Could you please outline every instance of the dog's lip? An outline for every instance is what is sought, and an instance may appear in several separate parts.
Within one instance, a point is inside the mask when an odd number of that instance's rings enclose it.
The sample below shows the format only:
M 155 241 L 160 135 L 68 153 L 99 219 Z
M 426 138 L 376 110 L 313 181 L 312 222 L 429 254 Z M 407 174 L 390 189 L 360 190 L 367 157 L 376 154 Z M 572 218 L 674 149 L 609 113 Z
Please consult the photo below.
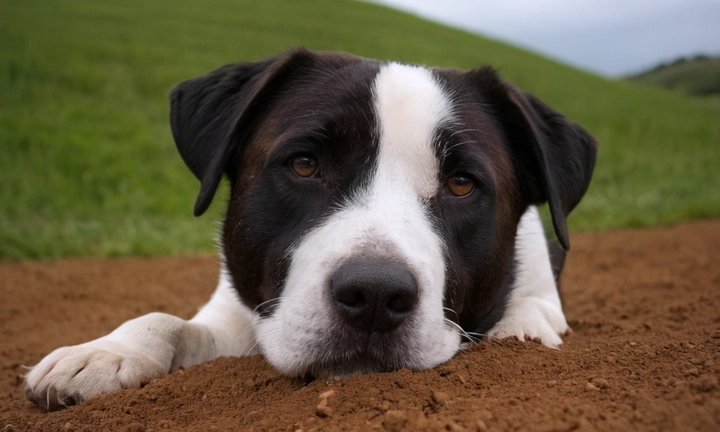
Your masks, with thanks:
M 321 362 L 314 363 L 308 368 L 308 372 L 314 376 L 320 378 L 345 377 L 350 375 L 367 374 L 371 374 L 394 371 L 410 365 L 399 362 L 389 358 L 378 358 L 365 352 L 361 353 L 356 353 L 350 356 L 339 355 L 331 359 L 325 359 Z
M 369 332 L 363 332 L 352 329 L 354 334 L 338 336 L 329 336 L 327 341 L 317 352 L 321 353 L 306 371 L 317 377 L 339 377 L 357 374 L 367 374 L 393 371 L 404 367 L 412 368 L 409 361 L 412 357 L 402 343 L 403 335 L 396 330 L 390 333 Z

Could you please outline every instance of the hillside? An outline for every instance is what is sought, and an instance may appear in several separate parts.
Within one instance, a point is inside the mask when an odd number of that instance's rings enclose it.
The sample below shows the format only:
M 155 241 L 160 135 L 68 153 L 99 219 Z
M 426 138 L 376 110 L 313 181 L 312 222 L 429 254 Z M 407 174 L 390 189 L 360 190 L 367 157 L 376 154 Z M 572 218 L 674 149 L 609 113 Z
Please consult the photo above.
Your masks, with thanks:
M 691 58 L 682 58 L 667 64 L 662 64 L 648 71 L 628 77 L 634 81 L 680 91 L 692 95 L 704 96 L 709 95 L 720 95 L 720 57 L 698 56 Z
M 149 2 L 138 0 L 26 0 L 19 2 L 0 0 L 0 173 L 0 258 L 35 258 L 74 255 L 145 255 L 190 253 L 213 250 L 213 233 L 225 200 L 218 199 L 209 215 L 194 221 L 191 211 L 198 185 L 175 151 L 168 124 L 167 92 L 175 83 L 232 61 L 256 59 L 301 44 L 317 49 L 345 50 L 370 57 L 465 68 L 491 64 L 517 85 L 533 92 L 587 127 L 602 143 L 597 170 L 588 195 L 570 219 L 571 229 L 588 230 L 669 223 L 685 219 L 720 216 L 720 121 L 720 107 L 706 101 L 624 81 L 607 80 L 565 66 L 519 49 L 372 4 L 321 0 L 260 2 L 247 0 Z

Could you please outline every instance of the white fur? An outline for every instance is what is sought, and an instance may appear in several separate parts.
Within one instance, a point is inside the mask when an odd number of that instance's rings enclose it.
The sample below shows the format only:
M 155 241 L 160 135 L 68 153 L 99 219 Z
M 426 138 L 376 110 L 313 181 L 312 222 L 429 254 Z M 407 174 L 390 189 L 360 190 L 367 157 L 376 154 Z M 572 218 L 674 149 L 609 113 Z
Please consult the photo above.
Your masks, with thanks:
M 500 321 L 488 332 L 489 336 L 499 338 L 516 337 L 521 340 L 530 339 L 538 339 L 548 347 L 556 348 L 563 342 L 559 335 L 567 332 L 569 328 L 564 315 L 551 266 L 543 225 L 536 207 L 529 207 L 519 223 L 516 239 L 516 257 L 518 261 L 516 278 L 505 313 Z
M 460 338 L 458 330 L 445 324 L 443 310 L 445 271 L 442 242 L 434 231 L 422 201 L 434 195 L 439 187 L 438 162 L 433 150 L 433 139 L 436 128 L 451 119 L 450 102 L 427 69 L 393 63 L 383 67 L 376 78 L 374 90 L 376 114 L 379 125 L 379 152 L 376 172 L 368 187 L 356 195 L 339 211 L 304 237 L 291 254 L 292 260 L 287 280 L 279 305 L 271 317 L 258 320 L 257 336 L 261 351 L 276 368 L 289 375 L 305 373 L 309 365 L 323 359 L 342 356 L 343 352 L 333 352 L 333 346 L 328 344 L 338 326 L 334 321 L 328 279 L 345 261 L 360 253 L 381 258 L 398 257 L 408 264 L 418 283 L 419 300 L 413 321 L 414 328 L 404 338 L 404 345 L 396 348 L 406 356 L 406 367 L 419 370 L 437 365 L 451 358 L 459 348 Z
M 448 97 L 438 84 L 430 71 L 424 68 L 391 63 L 383 68 L 376 78 L 374 92 L 377 118 L 380 131 L 378 168 L 374 186 L 374 193 L 392 194 L 402 183 L 409 188 L 401 193 L 414 193 L 412 199 L 428 199 L 435 195 L 440 188 L 439 175 L 439 164 L 434 149 L 434 135 L 439 127 L 452 121 L 452 106 Z

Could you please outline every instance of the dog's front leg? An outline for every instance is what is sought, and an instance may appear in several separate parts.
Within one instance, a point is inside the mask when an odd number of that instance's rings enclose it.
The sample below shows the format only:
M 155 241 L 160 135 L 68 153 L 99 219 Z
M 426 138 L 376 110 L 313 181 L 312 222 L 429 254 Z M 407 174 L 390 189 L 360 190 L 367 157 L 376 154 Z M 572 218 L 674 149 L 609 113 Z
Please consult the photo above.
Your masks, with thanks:
M 516 253 L 517 265 L 515 282 L 502 319 L 487 333 L 490 338 L 500 338 L 515 337 L 521 340 L 538 340 L 547 347 L 558 348 L 562 343 L 561 335 L 569 330 L 563 310 L 551 264 L 546 237 L 537 207 L 531 206 L 523 216 L 518 227 L 516 239 Z
M 211 300 L 194 318 L 188 321 L 165 313 L 153 313 L 128 321 L 106 336 L 83 344 L 56 349 L 30 370 L 26 377 L 26 396 L 44 409 L 51 410 L 78 403 L 102 394 L 125 388 L 137 388 L 155 378 L 160 377 L 180 367 L 188 366 L 223 356 L 247 354 L 253 337 L 250 326 L 251 312 L 239 302 L 226 274 L 222 270 L 219 284 Z

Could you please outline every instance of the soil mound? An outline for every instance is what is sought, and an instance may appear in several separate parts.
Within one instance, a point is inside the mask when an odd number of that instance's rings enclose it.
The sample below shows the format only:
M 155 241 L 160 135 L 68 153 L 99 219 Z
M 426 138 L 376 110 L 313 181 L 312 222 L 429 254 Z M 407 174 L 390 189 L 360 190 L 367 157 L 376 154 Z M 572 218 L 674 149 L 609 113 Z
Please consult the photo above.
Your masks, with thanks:
M 76 259 L 48 262 L 0 263 L 0 333 L 0 431 L 32 431 L 279 430 L 519 430 L 703 430 L 720 431 L 720 221 L 702 221 L 661 229 L 575 234 L 561 285 L 566 313 L 574 333 L 566 336 L 562 350 L 551 350 L 531 342 L 506 341 L 482 343 L 465 350 L 443 366 L 419 373 L 406 370 L 339 380 L 306 382 L 281 376 L 260 357 L 226 358 L 181 370 L 138 389 L 119 391 L 58 412 L 44 413 L 24 398 L 22 365 L 34 364 L 55 347 L 80 343 L 104 335 L 126 320 L 156 310 L 189 317 L 208 299 L 214 287 L 217 265 L 215 257 L 100 259 Z

